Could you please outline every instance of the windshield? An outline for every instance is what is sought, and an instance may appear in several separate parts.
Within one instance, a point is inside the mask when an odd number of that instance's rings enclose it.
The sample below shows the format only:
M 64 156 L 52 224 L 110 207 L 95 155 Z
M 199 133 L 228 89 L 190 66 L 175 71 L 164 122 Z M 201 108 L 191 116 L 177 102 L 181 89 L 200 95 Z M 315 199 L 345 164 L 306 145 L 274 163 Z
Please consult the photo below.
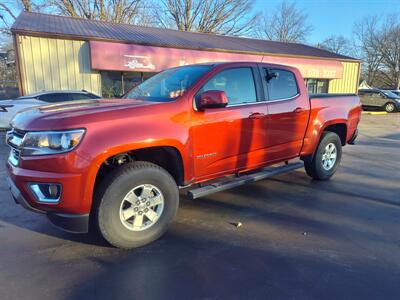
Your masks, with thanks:
M 182 95 L 203 75 L 210 70 L 211 66 L 200 65 L 202 66 L 187 66 L 170 69 L 163 71 L 148 79 L 127 93 L 123 98 L 130 98 L 158 102 L 166 102 L 171 101 Z
M 394 93 L 390 91 L 382 91 L 384 95 L 385 95 L 389 98 L 399 98 L 399 96 Z

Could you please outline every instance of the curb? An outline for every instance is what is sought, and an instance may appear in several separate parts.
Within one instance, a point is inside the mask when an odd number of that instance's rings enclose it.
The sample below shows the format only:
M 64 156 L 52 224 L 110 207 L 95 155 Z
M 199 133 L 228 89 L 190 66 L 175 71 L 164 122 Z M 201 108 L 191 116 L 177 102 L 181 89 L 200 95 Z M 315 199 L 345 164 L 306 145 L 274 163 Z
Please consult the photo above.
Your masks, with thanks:
M 389 113 L 385 112 L 371 112 L 363 111 L 362 114 L 375 115 L 385 115 Z

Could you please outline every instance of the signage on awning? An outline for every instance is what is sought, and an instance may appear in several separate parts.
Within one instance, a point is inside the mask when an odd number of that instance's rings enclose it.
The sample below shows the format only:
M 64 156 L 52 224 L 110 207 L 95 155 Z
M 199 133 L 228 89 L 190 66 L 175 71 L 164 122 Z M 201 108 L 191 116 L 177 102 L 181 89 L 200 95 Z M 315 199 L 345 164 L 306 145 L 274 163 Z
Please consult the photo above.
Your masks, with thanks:
M 305 78 L 323 78 L 330 79 L 343 77 L 343 66 L 341 62 L 332 60 L 314 59 L 295 57 L 287 57 L 220 52 L 159 47 L 117 43 L 96 41 L 90 41 L 91 67 L 96 70 L 120 71 L 159 72 L 165 69 L 173 67 L 199 63 L 226 61 L 251 61 L 282 64 L 297 67 Z

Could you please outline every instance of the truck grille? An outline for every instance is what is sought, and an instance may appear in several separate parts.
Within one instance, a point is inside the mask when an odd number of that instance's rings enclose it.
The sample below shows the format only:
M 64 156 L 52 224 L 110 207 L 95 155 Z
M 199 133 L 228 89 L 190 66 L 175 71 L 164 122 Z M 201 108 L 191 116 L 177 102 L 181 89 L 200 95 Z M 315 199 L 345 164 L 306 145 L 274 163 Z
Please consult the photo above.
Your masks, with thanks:
M 6 142 L 11 148 L 10 154 L 9 155 L 8 160 L 12 165 L 17 166 L 19 162 L 21 145 L 26 132 L 24 131 L 19 130 L 15 129 L 11 129 L 13 130 L 8 131 L 6 137 Z

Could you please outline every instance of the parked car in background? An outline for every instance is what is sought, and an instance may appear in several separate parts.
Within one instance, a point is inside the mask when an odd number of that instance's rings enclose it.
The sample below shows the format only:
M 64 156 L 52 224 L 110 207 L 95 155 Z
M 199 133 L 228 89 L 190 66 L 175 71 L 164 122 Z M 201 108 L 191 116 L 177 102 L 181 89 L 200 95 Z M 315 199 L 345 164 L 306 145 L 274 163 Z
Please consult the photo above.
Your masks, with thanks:
M 130 248 L 141 246 L 157 239 L 166 231 L 178 208 L 179 198 L 178 188 L 188 188 L 188 196 L 193 199 L 303 167 L 308 175 L 317 180 L 328 180 L 336 171 L 340 163 L 343 146 L 354 141 L 361 112 L 359 96 L 352 94 L 322 94 L 308 95 L 304 80 L 299 71 L 293 67 L 251 62 L 231 62 L 184 66 L 166 70 L 150 78 L 128 92 L 123 99 L 91 101 L 85 103 L 57 104 L 25 110 L 12 119 L 12 129 L 7 134 L 7 142 L 11 149 L 7 164 L 8 182 L 13 198 L 26 209 L 47 214 L 52 223 L 70 232 L 87 232 L 91 222 L 108 242 L 117 247 Z M 288 163 L 289 159 L 302 159 L 304 163 Z M 277 163 L 284 163 L 278 167 L 263 168 Z
M 100 97 L 92 93 L 88 92 L 84 90 L 80 91 L 72 91 L 67 90 L 63 91 L 45 91 L 19 97 L 15 99 L 6 100 L 0 101 L 0 128 L 10 128 L 10 120 L 14 117 L 16 113 L 26 108 L 49 104 L 75 100 L 86 100 L 99 99 Z
M 377 89 L 360 89 L 358 93 L 362 104 L 363 108 L 377 108 L 385 110 L 387 112 L 394 112 L 400 110 L 400 97 L 394 93 L 390 91 L 381 90 Z

